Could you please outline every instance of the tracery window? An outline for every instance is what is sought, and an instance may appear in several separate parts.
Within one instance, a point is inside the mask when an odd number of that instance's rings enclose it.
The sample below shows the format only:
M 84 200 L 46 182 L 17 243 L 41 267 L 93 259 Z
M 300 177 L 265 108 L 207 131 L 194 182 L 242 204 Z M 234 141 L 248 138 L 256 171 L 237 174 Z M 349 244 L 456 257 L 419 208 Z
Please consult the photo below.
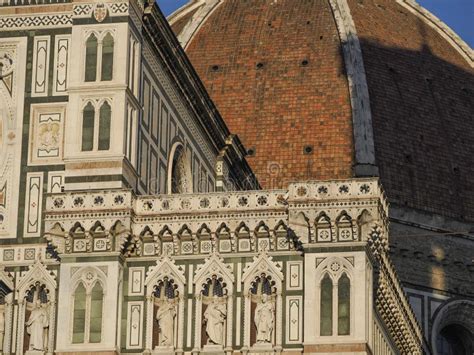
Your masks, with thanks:
M 91 34 L 86 42 L 86 47 L 85 70 L 85 82 L 92 82 L 96 81 L 97 75 L 97 70 L 98 48 L 98 40 L 95 34 Z
M 93 150 L 105 151 L 110 149 L 111 117 L 112 111 L 111 106 L 107 100 L 103 102 L 99 109 L 97 109 L 90 100 L 83 110 L 82 135 L 82 143 L 81 150 L 84 151 L 95 151 Z
M 321 283 L 321 302 L 320 307 L 321 311 L 320 326 L 320 336 L 328 336 L 332 335 L 333 319 L 333 312 L 332 308 L 333 302 L 332 298 L 333 292 L 333 284 L 331 278 L 326 274 Z
M 351 291 L 350 280 L 346 273 L 342 273 L 337 280 L 337 283 L 333 283 L 333 279 L 326 273 L 323 278 L 320 285 L 320 336 L 332 336 L 333 334 L 342 335 L 350 335 L 350 313 L 351 303 L 350 305 Z
M 107 33 L 103 40 L 102 45 L 102 50 L 101 81 L 108 81 L 112 80 L 113 76 L 113 71 L 114 57 L 113 59 L 114 51 L 114 40 L 111 34 Z
M 82 282 L 79 283 L 74 293 L 73 320 L 73 326 L 72 343 L 76 344 L 85 343 L 101 343 L 102 331 L 103 303 L 104 293 L 101 285 L 97 280 L 89 291 L 86 288 Z
M 82 151 L 93 151 L 94 132 L 94 128 L 95 108 L 90 101 L 86 106 L 83 111 L 82 137 Z
M 110 146 L 110 136 L 111 114 L 111 108 L 108 102 L 104 102 L 100 109 L 99 126 L 99 135 L 98 150 L 109 150 Z
M 111 33 L 109 32 L 99 37 L 95 33 L 91 33 L 86 42 L 85 67 L 85 75 L 84 77 L 86 82 L 95 82 L 99 77 L 101 81 L 109 81 L 113 79 L 114 55 L 114 39 Z
M 338 285 L 338 335 L 350 335 L 350 280 L 344 272 L 339 280 Z

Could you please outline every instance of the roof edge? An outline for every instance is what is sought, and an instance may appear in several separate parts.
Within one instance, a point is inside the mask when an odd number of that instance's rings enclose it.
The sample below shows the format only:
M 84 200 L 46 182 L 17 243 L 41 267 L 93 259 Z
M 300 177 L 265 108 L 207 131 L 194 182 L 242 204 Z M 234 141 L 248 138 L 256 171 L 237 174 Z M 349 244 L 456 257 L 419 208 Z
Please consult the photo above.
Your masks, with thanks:
M 167 17 L 168 22 L 171 24 L 177 21 L 191 11 L 192 11 L 197 7 L 206 2 L 206 0 L 190 0 L 190 1 L 179 8 Z
M 221 0 L 192 0 L 193 2 L 188 3 L 171 15 L 168 19 L 171 26 L 180 19 L 191 12 L 199 8 L 193 15 L 190 21 L 187 22 L 181 33 L 177 34 L 176 35 L 182 47 L 186 49 L 189 44 L 192 40 L 195 34 L 219 5 L 224 2 Z
M 434 29 L 456 49 L 466 60 L 471 67 L 474 67 L 474 52 L 470 46 L 453 30 L 449 26 L 428 10 L 419 4 L 414 0 L 396 0 L 396 2 L 425 22 Z

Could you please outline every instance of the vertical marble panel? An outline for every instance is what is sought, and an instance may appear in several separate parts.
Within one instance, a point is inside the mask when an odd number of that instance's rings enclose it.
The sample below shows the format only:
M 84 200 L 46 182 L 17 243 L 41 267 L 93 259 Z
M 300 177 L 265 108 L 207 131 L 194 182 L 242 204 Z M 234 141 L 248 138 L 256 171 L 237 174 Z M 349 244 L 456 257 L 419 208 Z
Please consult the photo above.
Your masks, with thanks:
M 131 296 L 139 296 L 144 295 L 144 288 L 145 268 L 143 267 L 130 267 L 129 270 L 129 275 L 128 294 Z
M 53 95 L 67 95 L 68 79 L 69 60 L 70 40 L 70 36 L 66 35 L 55 36 L 54 71 L 53 78 L 54 82 L 53 91 Z
M 286 276 L 287 274 L 286 281 L 286 285 L 287 289 L 292 290 L 302 290 L 303 286 L 303 265 L 302 261 L 287 261 Z
M 49 67 L 50 45 L 50 36 L 37 36 L 34 40 L 33 72 L 32 89 L 32 96 L 48 96 L 48 79 Z
M 39 173 L 28 173 L 27 176 L 26 190 L 25 205 L 25 213 L 24 232 L 26 237 L 36 237 L 40 236 L 41 228 L 42 199 L 43 193 L 43 172 Z
M 142 348 L 143 328 L 143 302 L 141 301 L 128 302 L 127 328 L 127 349 L 138 349 Z
M 292 296 L 286 298 L 286 316 L 287 320 L 286 325 L 286 341 L 288 344 L 297 343 L 301 343 L 302 339 L 302 296 Z

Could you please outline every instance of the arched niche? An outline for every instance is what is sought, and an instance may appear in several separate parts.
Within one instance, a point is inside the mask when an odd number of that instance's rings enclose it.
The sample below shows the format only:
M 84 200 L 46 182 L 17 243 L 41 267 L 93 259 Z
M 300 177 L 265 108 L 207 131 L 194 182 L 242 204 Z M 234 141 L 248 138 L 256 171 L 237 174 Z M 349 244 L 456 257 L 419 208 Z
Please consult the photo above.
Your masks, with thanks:
M 57 285 L 55 277 L 41 261 L 37 260 L 20 279 L 17 285 L 16 291 L 18 294 L 18 314 L 17 337 L 16 353 L 23 353 L 31 349 L 31 339 L 35 334 L 34 338 L 38 339 L 38 328 L 33 326 L 38 318 L 42 324 L 43 332 L 41 341 L 40 342 L 44 352 L 51 355 L 54 351 L 54 343 L 56 311 L 56 291 Z
M 245 269 L 242 276 L 244 300 L 244 323 L 243 327 L 244 335 L 244 347 L 247 349 L 271 351 L 282 346 L 282 314 L 283 310 L 282 301 L 283 274 L 280 267 L 265 251 L 254 258 L 253 262 Z M 259 330 L 262 325 L 260 323 L 259 313 L 266 314 L 267 324 L 267 331 L 272 332 L 267 336 L 259 336 Z
M 181 353 L 183 348 L 184 330 L 184 300 L 186 280 L 183 269 L 177 266 L 174 261 L 169 256 L 165 255 L 158 260 L 156 265 L 150 268 L 145 279 L 146 295 L 147 302 L 146 307 L 146 335 L 145 340 L 146 348 L 146 352 L 150 353 L 155 350 L 170 353 Z M 164 320 L 168 323 L 173 322 L 171 332 L 166 333 L 174 338 L 161 344 L 154 345 L 154 333 L 159 325 L 160 320 Z M 163 313 L 164 307 L 168 307 L 168 315 Z M 170 326 L 166 327 L 169 331 Z
M 216 252 L 206 259 L 205 263 L 198 267 L 193 281 L 195 285 L 196 310 L 195 317 L 195 349 L 200 350 L 210 346 L 215 350 L 217 348 L 223 351 L 225 347 L 232 347 L 233 321 L 233 310 L 234 276 L 231 267 L 225 264 L 223 260 Z M 214 321 L 214 325 L 209 323 Z
M 167 188 L 168 194 L 172 194 L 193 193 L 193 184 L 191 164 L 190 158 L 186 152 L 184 145 L 178 142 L 173 145 L 170 153 L 168 165 Z

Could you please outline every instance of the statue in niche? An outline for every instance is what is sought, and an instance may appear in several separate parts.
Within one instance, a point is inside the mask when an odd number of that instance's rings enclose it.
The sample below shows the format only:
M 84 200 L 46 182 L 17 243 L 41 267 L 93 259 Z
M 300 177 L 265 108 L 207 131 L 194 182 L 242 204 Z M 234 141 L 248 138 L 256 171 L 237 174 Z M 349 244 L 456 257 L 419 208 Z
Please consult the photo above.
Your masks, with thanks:
M 178 300 L 177 296 L 176 285 L 174 285 L 174 281 L 166 278 L 162 281 L 160 281 L 156 288 L 154 293 L 155 299 L 155 304 L 158 308 L 156 312 L 156 319 L 159 328 L 158 347 L 174 347 L 175 320 L 177 315 L 177 310 Z
M 33 304 L 33 308 L 31 311 L 29 318 L 25 324 L 27 332 L 30 335 L 29 348 L 30 351 L 45 351 L 47 347 L 48 332 L 49 322 L 47 308 L 46 304 L 42 304 L 40 299 L 37 299 Z
M 174 332 L 174 322 L 176 315 L 176 305 L 174 301 L 167 299 L 157 301 L 158 309 L 156 316 L 160 329 L 160 333 L 159 346 L 173 346 Z
M 226 284 L 223 279 L 223 278 L 213 274 L 212 277 L 207 279 L 202 288 L 202 297 L 203 305 L 206 305 L 203 315 L 203 323 L 205 326 L 205 330 L 207 337 L 207 345 L 216 345 L 223 346 L 225 338 L 225 329 L 227 314 L 227 291 Z
M 253 319 L 255 332 L 253 340 L 257 345 L 270 346 L 273 344 L 273 335 L 275 327 L 275 315 L 276 311 L 275 302 L 275 296 L 276 290 L 275 283 L 270 275 L 266 275 L 266 273 L 261 273 L 260 276 L 257 276 L 251 285 L 250 292 L 251 292 L 252 302 L 256 304 L 253 313 Z
M 261 300 L 257 305 L 255 311 L 254 321 L 256 326 L 257 332 L 256 337 L 257 343 L 272 343 L 272 335 L 274 328 L 274 320 L 275 307 L 272 299 L 266 294 L 262 294 Z
M 208 336 L 208 344 L 223 345 L 224 326 L 227 315 L 227 309 L 224 297 L 218 297 L 216 294 L 212 299 L 208 305 L 204 314 L 204 319 L 206 323 L 206 332 Z

